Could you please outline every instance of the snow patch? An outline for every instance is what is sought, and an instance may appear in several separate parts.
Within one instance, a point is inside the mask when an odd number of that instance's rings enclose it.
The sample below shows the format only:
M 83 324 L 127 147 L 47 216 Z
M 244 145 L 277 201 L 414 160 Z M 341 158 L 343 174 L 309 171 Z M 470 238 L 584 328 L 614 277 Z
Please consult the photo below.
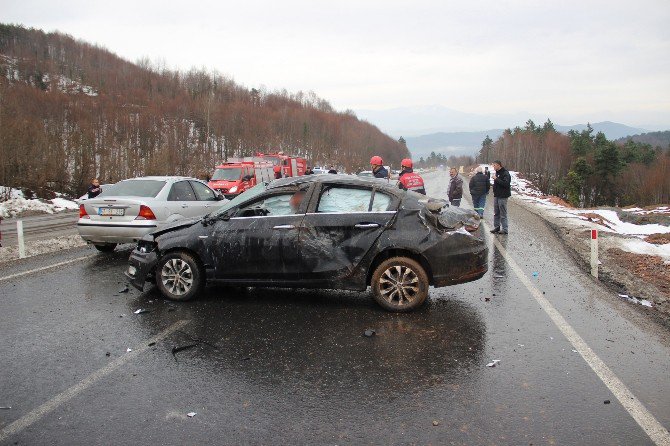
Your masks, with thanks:
M 5 201 L 0 201 L 0 218 L 10 218 L 20 214 L 26 211 L 36 211 L 51 214 L 65 210 L 74 210 L 79 208 L 76 202 L 60 197 L 54 198 L 53 200 L 31 199 L 26 199 L 21 190 L 0 186 L 0 197 L 10 197 Z

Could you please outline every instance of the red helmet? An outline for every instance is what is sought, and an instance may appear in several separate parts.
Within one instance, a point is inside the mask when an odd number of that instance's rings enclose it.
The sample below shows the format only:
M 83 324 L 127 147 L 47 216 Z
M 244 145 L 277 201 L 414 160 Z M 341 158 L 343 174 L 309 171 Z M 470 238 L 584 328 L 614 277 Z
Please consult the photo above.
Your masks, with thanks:
M 370 161 L 370 164 L 373 165 L 383 165 L 383 159 L 379 156 L 373 156 Z
M 281 171 L 281 167 L 278 165 L 277 165 L 273 167 L 273 171 L 276 173 L 277 173 Z
M 411 168 L 413 167 L 413 163 L 411 159 L 403 159 L 401 162 L 401 167 L 406 167 Z

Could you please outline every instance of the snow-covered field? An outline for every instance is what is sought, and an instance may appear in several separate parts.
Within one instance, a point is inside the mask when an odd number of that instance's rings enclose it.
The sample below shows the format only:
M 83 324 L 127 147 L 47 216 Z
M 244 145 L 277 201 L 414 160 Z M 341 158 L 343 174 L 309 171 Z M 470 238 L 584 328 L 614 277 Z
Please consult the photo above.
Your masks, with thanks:
M 33 211 L 51 214 L 65 210 L 74 210 L 79 207 L 76 202 L 60 197 L 54 198 L 53 200 L 31 199 L 26 199 L 20 190 L 0 186 L 0 197 L 10 197 L 5 201 L 0 201 L 0 218 L 9 218 L 17 216 L 26 211 Z

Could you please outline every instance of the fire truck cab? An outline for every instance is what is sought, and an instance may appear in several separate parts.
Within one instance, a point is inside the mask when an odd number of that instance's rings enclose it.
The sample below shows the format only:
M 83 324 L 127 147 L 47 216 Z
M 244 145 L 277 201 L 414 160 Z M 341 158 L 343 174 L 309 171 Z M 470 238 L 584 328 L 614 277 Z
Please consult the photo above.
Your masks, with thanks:
M 221 192 L 226 198 L 231 199 L 254 186 L 259 182 L 268 182 L 275 178 L 272 168 L 272 164 L 266 161 L 242 160 L 219 164 L 216 168 L 208 184 L 212 188 Z

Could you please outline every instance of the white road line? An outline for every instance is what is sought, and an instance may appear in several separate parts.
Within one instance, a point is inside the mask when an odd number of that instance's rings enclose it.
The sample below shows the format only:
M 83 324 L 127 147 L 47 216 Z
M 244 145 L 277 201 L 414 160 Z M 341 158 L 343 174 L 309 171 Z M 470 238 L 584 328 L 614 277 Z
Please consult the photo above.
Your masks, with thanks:
M 83 260 L 91 258 L 96 256 L 94 253 L 93 255 L 89 255 L 82 257 L 80 257 L 66 261 L 43 267 L 18 273 L 3 277 L 0 277 L 0 282 L 20 277 L 34 273 L 74 263 Z
M 30 412 L 19 419 L 13 422 L 0 431 L 0 444 L 9 437 L 25 429 L 61 405 L 67 402 L 92 385 L 126 363 L 130 361 L 151 347 L 147 344 L 154 342 L 158 342 L 190 322 L 187 320 L 181 320 L 176 322 L 166 329 L 138 346 L 132 348 L 132 351 L 127 353 L 110 363 L 106 366 L 91 374 L 81 381 Z
M 574 329 L 532 283 L 524 272 L 512 258 L 498 240 L 494 237 L 493 242 L 519 279 L 524 285 L 557 327 L 580 354 L 590 367 L 615 396 L 626 410 L 657 446 L 670 446 L 670 433 L 644 406 L 638 399 L 627 387 L 595 353 Z M 488 231 L 488 225 L 484 224 L 484 229 Z

